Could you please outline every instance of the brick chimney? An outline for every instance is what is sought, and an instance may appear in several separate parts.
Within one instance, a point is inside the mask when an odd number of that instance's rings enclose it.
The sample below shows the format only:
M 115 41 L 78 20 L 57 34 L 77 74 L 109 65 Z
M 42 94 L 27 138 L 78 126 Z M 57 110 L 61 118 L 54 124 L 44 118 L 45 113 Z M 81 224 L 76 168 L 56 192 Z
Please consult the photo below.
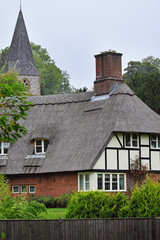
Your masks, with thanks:
M 111 90 L 115 83 L 120 83 L 118 84 L 124 83 L 124 80 L 122 78 L 121 59 L 122 54 L 114 51 L 108 51 L 106 52 L 101 52 L 101 54 L 95 55 L 96 61 L 96 80 L 94 83 L 94 94 L 97 95 L 101 95 L 108 94 Z

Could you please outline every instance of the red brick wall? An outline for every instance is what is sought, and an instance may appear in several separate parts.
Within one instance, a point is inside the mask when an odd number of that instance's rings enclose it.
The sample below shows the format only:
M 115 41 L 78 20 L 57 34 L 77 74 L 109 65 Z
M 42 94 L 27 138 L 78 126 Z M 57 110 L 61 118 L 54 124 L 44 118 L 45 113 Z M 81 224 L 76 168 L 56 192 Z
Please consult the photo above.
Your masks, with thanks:
M 120 83 L 124 83 L 124 81 L 122 80 L 117 80 L 113 79 L 109 80 L 107 79 L 105 80 L 104 78 L 103 80 L 97 81 L 94 82 L 94 93 L 95 95 L 99 95 L 108 94 L 111 90 L 115 83 L 122 84 Z
M 126 179 L 127 191 L 128 193 L 134 189 L 136 183 L 137 181 L 140 185 L 144 179 L 145 181 L 146 175 L 144 175 L 137 177 L 133 176 L 133 174 L 127 173 L 126 175 Z M 152 173 L 148 172 L 148 174 L 151 178 L 152 176 L 152 179 L 156 181 L 158 180 L 160 183 L 160 173 Z
M 35 195 L 40 196 L 59 196 L 65 193 L 68 193 L 72 191 L 77 191 L 78 187 L 78 174 L 76 173 L 56 173 L 54 174 L 39 174 L 25 175 L 7 176 L 10 181 L 10 189 L 12 192 L 12 186 L 18 186 L 27 185 L 27 186 L 31 185 L 35 185 L 36 187 L 36 191 Z M 17 193 L 12 194 L 15 196 Z M 19 191 L 21 190 L 19 187 Z

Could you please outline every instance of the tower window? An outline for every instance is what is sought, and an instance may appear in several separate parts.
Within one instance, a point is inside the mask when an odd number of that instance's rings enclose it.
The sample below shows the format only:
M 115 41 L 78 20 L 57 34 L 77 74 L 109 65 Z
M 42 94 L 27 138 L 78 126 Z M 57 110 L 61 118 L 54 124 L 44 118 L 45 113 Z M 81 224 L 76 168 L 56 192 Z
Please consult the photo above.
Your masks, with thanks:
M 30 81 L 27 79 L 23 79 L 22 82 L 23 80 L 23 85 L 26 86 L 28 92 L 30 88 Z

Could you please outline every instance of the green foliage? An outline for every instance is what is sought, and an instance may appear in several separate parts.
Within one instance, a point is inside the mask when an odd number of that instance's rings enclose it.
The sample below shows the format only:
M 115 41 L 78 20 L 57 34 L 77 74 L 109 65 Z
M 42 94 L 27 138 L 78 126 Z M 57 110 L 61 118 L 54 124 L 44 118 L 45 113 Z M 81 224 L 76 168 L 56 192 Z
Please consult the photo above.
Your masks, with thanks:
M 6 63 L 8 56 L 9 51 L 9 47 L 4 48 L 6 49 L 1 49 L 0 52 L 0 71 L 3 67 L 3 70 Z
M 80 88 L 78 89 L 73 87 L 73 91 L 78 93 L 79 92 L 87 92 L 88 90 L 88 88 L 86 87 Z
M 121 208 L 127 203 L 127 199 L 126 195 L 125 195 L 121 193 L 116 193 L 118 194 L 114 194 L 111 196 L 109 196 L 108 201 L 105 202 L 105 204 L 100 211 L 100 217 L 103 218 L 116 218 L 114 217 L 118 218 L 118 215 Z
M 29 196 L 29 202 L 34 201 L 41 203 L 42 203 L 48 208 L 65 208 L 70 200 L 73 194 L 74 193 L 66 193 L 68 194 L 64 194 L 59 197 L 55 197 L 51 196 L 48 197 L 44 196 L 35 196 L 33 195 Z
M 48 208 L 56 208 L 57 206 L 57 199 L 56 197 L 48 196 L 50 197 L 42 196 L 36 196 L 33 195 L 29 196 L 29 202 L 35 201 L 43 204 Z
M 10 195 L 9 185 L 9 181 L 6 177 L 6 176 L 1 173 L 0 174 L 0 206 L 4 200 L 5 203 L 5 201 Z
M 0 207 L 0 219 L 37 219 L 39 218 L 41 213 L 46 212 L 46 208 L 44 205 L 44 204 L 36 202 L 36 201 L 29 202 L 24 198 L 26 197 L 22 196 L 17 198 L 9 197 L 4 201 L 2 203 Z
M 20 196 L 16 198 L 12 197 L 11 198 L 11 193 L 9 190 L 9 182 L 7 178 L 1 173 L 0 174 L 0 219 L 37 219 L 40 217 L 41 213 L 45 213 L 46 212 L 46 208 L 44 204 L 34 201 L 30 202 L 25 199 L 25 196 Z
M 119 213 L 119 217 L 154 217 L 152 216 L 160 217 L 160 185 L 158 181 L 153 181 L 152 178 L 151 178 L 147 176 L 147 179 L 144 181 L 143 182 L 141 186 L 137 186 L 139 185 L 137 184 L 131 195 L 130 199 L 126 205 L 120 209 Z
M 123 75 L 123 77 L 126 82 L 139 98 L 155 111 L 160 114 L 160 87 L 159 89 L 160 81 L 160 59 L 150 56 L 150 57 L 143 59 L 142 62 L 138 61 L 132 61 L 128 63 L 128 67 L 124 70 L 127 72 Z
M 61 92 L 68 93 L 72 91 L 72 90 L 69 83 L 69 76 L 66 71 L 63 71 L 58 68 L 55 64 L 54 60 L 52 60 L 48 53 L 46 49 L 43 48 L 39 45 L 37 45 L 33 43 L 31 43 L 31 46 L 35 63 L 40 73 L 41 77 L 41 94 L 43 95 L 47 95 L 61 93 Z
M 5 233 L 3 231 L 1 234 L 1 239 L 4 239 L 5 237 Z
M 63 194 L 59 197 L 57 197 L 57 208 L 66 208 L 72 197 L 73 194 L 74 196 L 74 192 L 70 192 L 72 193 Z
M 13 72 L 9 72 L 4 74 L 0 74 L 0 140 L 3 141 L 8 141 L 13 142 L 24 135 L 27 134 L 27 130 L 24 126 L 19 123 L 19 120 L 24 119 L 25 119 L 27 115 L 26 111 L 27 112 L 32 104 L 31 103 L 26 101 L 26 88 L 27 87 L 23 86 L 22 82 L 18 80 L 17 75 L 17 74 Z
M 90 192 L 80 192 L 73 195 L 67 207 L 66 218 L 100 218 L 113 217 L 117 217 L 119 209 L 125 204 L 126 200 L 126 196 L 121 193 L 110 195 L 112 194 L 107 194 L 104 192 L 92 191 Z

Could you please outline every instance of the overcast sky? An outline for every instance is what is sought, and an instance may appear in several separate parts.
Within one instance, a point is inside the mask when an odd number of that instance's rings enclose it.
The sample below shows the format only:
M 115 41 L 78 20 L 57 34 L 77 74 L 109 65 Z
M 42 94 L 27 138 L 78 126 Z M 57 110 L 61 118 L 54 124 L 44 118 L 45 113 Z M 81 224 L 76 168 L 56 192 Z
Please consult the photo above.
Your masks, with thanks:
M 111 49 L 123 53 L 122 62 L 122 69 L 126 68 L 129 61 L 134 60 L 140 60 L 148 56 L 160 57 L 160 0 L 136 0 L 132 1 L 126 0 L 22 0 L 22 10 L 29 37 L 30 41 L 40 45 L 47 50 L 49 54 L 59 68 L 67 71 L 70 76 L 70 84 L 77 88 L 87 86 L 90 90 L 93 86 L 95 78 L 95 60 L 94 55 L 98 54 L 103 51 Z M 0 0 L 0 50 L 10 45 L 19 11 L 20 0 Z

